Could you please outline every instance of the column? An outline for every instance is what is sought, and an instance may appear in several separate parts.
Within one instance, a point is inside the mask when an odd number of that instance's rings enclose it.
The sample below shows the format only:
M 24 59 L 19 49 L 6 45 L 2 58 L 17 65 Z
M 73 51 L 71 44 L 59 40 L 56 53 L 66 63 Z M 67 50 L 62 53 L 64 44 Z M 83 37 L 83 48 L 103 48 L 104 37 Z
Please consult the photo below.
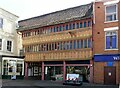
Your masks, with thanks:
M 42 80 L 44 80 L 44 62 L 42 62 Z
M 90 60 L 90 83 L 93 83 L 93 60 Z
M 67 62 L 63 61 L 63 80 L 66 80 L 66 63 Z
M 25 62 L 25 79 L 28 79 L 28 63 Z

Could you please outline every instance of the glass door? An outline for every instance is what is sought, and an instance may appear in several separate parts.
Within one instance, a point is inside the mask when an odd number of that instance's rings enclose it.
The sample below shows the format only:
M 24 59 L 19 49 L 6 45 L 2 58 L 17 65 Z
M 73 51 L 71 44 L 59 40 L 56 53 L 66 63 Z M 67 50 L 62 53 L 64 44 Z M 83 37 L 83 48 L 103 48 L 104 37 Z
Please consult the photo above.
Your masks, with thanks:
M 10 60 L 8 66 L 9 64 L 8 69 L 9 69 L 8 74 L 11 75 L 11 79 L 16 79 L 16 60 Z

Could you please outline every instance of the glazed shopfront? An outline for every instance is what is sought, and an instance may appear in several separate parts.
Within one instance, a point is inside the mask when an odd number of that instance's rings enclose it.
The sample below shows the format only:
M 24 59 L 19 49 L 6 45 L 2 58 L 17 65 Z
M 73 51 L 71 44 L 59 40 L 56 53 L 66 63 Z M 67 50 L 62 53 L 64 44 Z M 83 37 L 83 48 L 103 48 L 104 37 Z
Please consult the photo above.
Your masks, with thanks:
M 1 59 L 2 57 L 1 62 L 2 62 L 1 67 L 2 79 L 23 79 L 24 77 L 24 61 L 23 57 L 13 56 L 2 56 Z
M 120 54 L 109 54 L 105 55 L 95 55 L 94 58 L 94 83 L 109 84 L 119 84 L 120 82 Z
M 25 75 L 29 77 L 27 78 L 32 78 L 33 80 L 33 78 L 41 80 L 62 80 L 66 79 L 67 74 L 78 74 L 83 77 L 83 81 L 86 82 L 90 81 L 90 76 L 92 73 L 92 69 L 90 73 L 90 69 L 92 68 L 90 65 L 90 60 L 80 60 L 75 61 L 45 61 L 40 63 L 36 62 L 33 63 L 32 61 L 32 63 L 28 62 L 28 69 L 26 73 L 28 73 L 28 75 Z M 43 73 L 45 74 L 42 74 Z

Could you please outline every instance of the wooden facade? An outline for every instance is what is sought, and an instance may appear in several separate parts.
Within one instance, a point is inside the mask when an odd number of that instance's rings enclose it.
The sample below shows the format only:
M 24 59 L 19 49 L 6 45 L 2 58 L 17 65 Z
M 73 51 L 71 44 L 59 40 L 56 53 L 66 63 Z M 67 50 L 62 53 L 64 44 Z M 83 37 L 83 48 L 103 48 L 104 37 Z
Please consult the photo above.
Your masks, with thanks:
M 24 50 L 25 60 L 25 66 L 26 64 L 25 71 L 25 77 L 32 74 L 32 76 L 41 76 L 42 81 L 43 80 L 47 78 L 45 77 L 52 77 L 56 74 L 62 74 L 63 76 L 63 80 L 65 80 L 67 74 L 66 70 L 70 68 L 76 67 L 80 69 L 84 68 L 85 69 L 89 69 L 90 67 L 90 73 L 91 83 L 92 81 L 92 71 L 91 67 L 93 54 L 92 53 L 92 33 L 93 27 L 92 8 L 92 3 L 86 5 L 75 7 L 76 8 L 71 8 L 64 10 L 44 15 L 20 21 L 19 22 L 20 27 L 19 27 L 18 31 L 22 33 L 22 42 Z M 38 69 L 39 72 L 35 73 L 33 69 Z M 50 71 L 54 71 L 54 72 L 51 73 L 55 73 L 52 76 Z M 55 70 L 60 70 L 56 72 L 56 73 L 55 72 Z M 87 76 L 86 72 L 84 74 Z M 59 15 L 62 14 L 64 15 Z

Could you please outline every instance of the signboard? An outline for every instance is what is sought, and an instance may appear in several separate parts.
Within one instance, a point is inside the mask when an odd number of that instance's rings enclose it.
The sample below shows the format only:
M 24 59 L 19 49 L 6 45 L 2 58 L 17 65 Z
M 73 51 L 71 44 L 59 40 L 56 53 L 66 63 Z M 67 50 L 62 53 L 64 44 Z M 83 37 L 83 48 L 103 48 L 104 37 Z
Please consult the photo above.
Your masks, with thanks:
M 77 78 L 78 79 L 79 78 L 79 74 L 67 74 L 67 80 L 75 80 Z
M 97 62 L 107 62 L 120 61 L 120 54 L 109 54 L 107 55 L 94 55 L 94 61 Z

